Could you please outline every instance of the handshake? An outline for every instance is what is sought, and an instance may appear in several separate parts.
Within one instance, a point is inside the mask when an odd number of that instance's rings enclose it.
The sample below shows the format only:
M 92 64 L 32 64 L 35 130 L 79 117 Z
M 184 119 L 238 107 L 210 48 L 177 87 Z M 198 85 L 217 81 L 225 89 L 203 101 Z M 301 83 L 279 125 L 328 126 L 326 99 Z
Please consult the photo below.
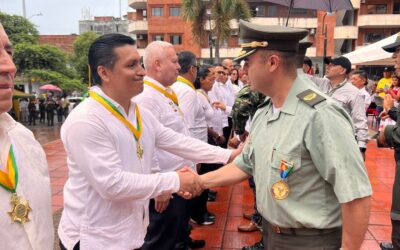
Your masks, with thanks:
M 193 170 L 188 167 L 185 167 L 177 171 L 179 177 L 180 185 L 179 191 L 177 194 L 182 197 L 186 199 L 191 199 L 192 197 L 199 196 L 205 188 L 200 176 Z

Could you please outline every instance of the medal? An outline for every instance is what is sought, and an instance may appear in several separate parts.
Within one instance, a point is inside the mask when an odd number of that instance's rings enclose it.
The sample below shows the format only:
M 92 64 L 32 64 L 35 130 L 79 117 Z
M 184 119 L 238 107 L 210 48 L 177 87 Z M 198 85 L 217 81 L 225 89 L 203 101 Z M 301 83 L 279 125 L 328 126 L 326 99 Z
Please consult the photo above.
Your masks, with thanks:
M 12 207 L 11 211 L 8 212 L 13 222 L 18 222 L 22 224 L 29 221 L 28 217 L 29 213 L 32 209 L 31 209 L 27 200 L 23 199 L 16 194 L 16 190 L 18 185 L 18 168 L 16 163 L 12 145 L 10 147 L 9 154 L 6 167 L 7 172 L 0 169 L 0 185 L 6 190 L 12 193 L 10 200 Z
M 102 96 L 93 91 L 89 91 L 90 97 L 96 100 L 97 101 L 104 107 L 109 111 L 127 127 L 132 133 L 136 141 L 136 154 L 139 159 L 142 159 L 144 151 L 142 146 L 139 141 L 140 138 L 142 133 L 142 123 L 141 116 L 139 110 L 138 105 L 135 105 L 136 121 L 136 128 L 127 120 L 114 104 Z
M 271 188 L 271 193 L 274 199 L 278 200 L 282 200 L 288 197 L 289 193 L 289 188 L 288 184 L 284 181 L 283 180 L 279 180 L 279 181 L 273 184 Z
M 29 212 L 32 210 L 29 205 L 29 203 L 27 200 L 20 198 L 17 194 L 13 193 L 11 196 L 10 202 L 12 206 L 12 210 L 8 213 L 10 216 L 13 222 L 18 222 L 22 224 L 23 224 L 30 221 L 28 217 Z
M 141 144 L 140 144 L 138 140 L 136 144 L 137 153 L 137 157 L 140 159 L 142 159 L 143 155 L 143 148 Z
M 280 174 L 281 180 L 278 181 L 272 185 L 271 190 L 272 197 L 277 200 L 282 200 L 287 198 L 289 194 L 290 190 L 287 180 L 293 169 L 294 165 L 293 163 L 285 160 L 281 160 L 280 167 Z

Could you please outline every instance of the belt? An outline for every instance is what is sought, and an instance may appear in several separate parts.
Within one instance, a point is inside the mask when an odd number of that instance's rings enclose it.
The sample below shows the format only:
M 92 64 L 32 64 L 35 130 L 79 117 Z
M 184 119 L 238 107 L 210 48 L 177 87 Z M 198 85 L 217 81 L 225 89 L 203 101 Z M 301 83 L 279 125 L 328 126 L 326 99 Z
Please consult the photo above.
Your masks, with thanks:
M 284 228 L 277 225 L 272 224 L 263 219 L 263 227 L 264 225 L 272 229 L 272 231 L 276 233 L 277 234 L 291 235 L 312 236 L 324 235 L 336 232 L 340 232 L 342 227 L 338 227 L 326 229 L 306 228 Z

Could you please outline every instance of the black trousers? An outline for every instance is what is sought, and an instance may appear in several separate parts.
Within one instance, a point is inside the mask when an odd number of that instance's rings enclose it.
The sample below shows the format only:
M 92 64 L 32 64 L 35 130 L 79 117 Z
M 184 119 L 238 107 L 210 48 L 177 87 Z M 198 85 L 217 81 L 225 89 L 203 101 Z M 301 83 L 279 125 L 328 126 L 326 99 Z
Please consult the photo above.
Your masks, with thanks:
M 392 224 L 392 235 L 391 235 L 393 247 L 394 250 L 400 250 L 400 221 L 396 220 L 391 220 Z
M 59 243 L 60 249 L 63 250 L 67 250 L 67 249 L 62 243 L 60 239 Z M 80 242 L 79 242 L 74 246 L 73 250 L 80 250 Z
M 166 210 L 162 213 L 158 213 L 155 209 L 155 203 L 154 199 L 150 199 L 149 214 L 150 223 L 147 229 L 147 233 L 145 237 L 145 241 L 142 247 L 142 250 L 173 250 L 176 244 L 182 241 L 187 241 L 190 231 L 188 233 L 188 213 L 189 205 L 188 201 L 174 194 Z

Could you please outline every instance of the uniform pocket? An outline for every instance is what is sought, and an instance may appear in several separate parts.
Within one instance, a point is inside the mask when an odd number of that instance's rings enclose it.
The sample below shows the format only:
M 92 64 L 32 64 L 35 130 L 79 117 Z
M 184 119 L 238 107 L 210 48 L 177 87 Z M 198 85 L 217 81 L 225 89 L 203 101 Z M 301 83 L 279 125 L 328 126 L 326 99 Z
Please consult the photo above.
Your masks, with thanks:
M 276 181 L 281 180 L 281 165 L 283 161 L 288 162 L 293 168 L 290 173 L 288 177 L 288 182 L 292 178 L 301 178 L 300 170 L 301 168 L 301 158 L 299 155 L 282 153 L 278 150 L 274 150 L 272 155 L 271 164 L 271 178 Z

